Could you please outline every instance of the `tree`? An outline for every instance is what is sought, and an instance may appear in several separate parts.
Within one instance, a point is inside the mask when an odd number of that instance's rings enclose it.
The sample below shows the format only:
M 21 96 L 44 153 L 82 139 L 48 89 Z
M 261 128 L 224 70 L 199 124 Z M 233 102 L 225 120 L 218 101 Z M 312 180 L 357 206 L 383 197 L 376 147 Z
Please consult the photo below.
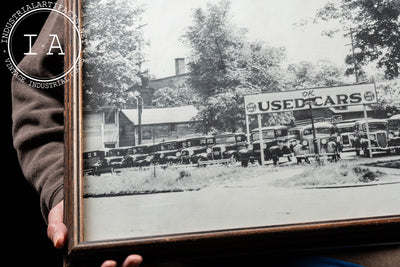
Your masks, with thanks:
M 206 133 L 222 131 L 228 131 L 235 132 L 244 128 L 244 115 L 243 98 L 233 92 L 225 92 L 212 96 L 207 99 L 205 104 L 200 107 L 199 113 L 196 119 L 200 119 L 202 122 L 197 130 Z
M 183 37 L 184 42 L 191 48 L 191 56 L 189 62 L 190 74 L 188 80 L 188 84 L 194 91 L 198 93 L 202 101 L 199 106 L 199 114 L 198 119 L 203 122 L 200 128 L 201 132 L 218 131 L 234 131 L 243 130 L 245 122 L 244 102 L 243 95 L 265 92 L 276 92 L 284 89 L 283 78 L 281 64 L 285 56 L 285 49 L 272 47 L 260 42 L 251 42 L 247 40 L 246 35 L 247 30 L 236 26 L 232 21 L 229 1 L 222 1 L 216 4 L 209 3 L 206 9 L 195 9 L 193 21 Z
M 186 45 L 191 48 L 191 59 L 188 65 L 191 72 L 188 81 L 189 85 L 197 91 L 205 99 L 213 95 L 235 87 L 240 83 L 237 72 L 240 67 L 239 62 L 241 51 L 244 45 L 244 30 L 238 28 L 232 24 L 229 14 L 230 6 L 230 2 L 226 1 L 222 1 L 217 4 L 208 3 L 206 10 L 199 8 L 194 11 L 193 24 L 189 26 L 185 34 L 182 38 Z
M 117 0 L 97 1 L 91 0 L 85 2 L 83 8 L 85 10 L 83 19 L 84 29 L 83 35 L 84 55 L 84 105 L 91 108 L 95 109 L 102 106 L 122 106 L 127 102 L 128 96 L 129 88 L 141 85 L 144 79 L 147 79 L 146 73 L 141 73 L 141 66 L 144 56 L 140 47 L 144 45 L 144 41 L 141 18 L 144 9 L 135 2 L 127 0 Z
M 287 69 L 287 74 L 289 77 L 289 86 L 294 89 L 310 88 L 317 87 L 328 87 L 340 85 L 345 84 L 344 70 L 336 65 L 332 62 L 328 60 L 320 60 L 315 63 L 304 61 L 297 63 L 290 64 Z
M 249 89 L 248 93 L 274 92 L 278 92 L 286 89 L 287 78 L 281 65 L 286 56 L 285 49 L 282 47 L 273 47 L 261 42 L 257 41 L 255 42 L 250 42 L 246 43 L 242 52 L 241 64 L 244 69 L 239 73 L 242 75 L 241 86 Z
M 176 85 L 176 88 L 164 87 L 159 89 L 154 93 L 153 100 L 153 105 L 156 107 L 167 107 L 176 106 L 191 105 L 199 103 L 199 98 L 192 88 L 190 88 L 185 82 L 181 82 Z
M 396 81 L 389 81 L 381 82 L 377 83 L 377 96 L 378 94 L 377 100 L 378 100 L 377 104 L 377 108 L 382 110 L 386 110 L 388 112 L 386 113 L 394 114 L 399 112 L 400 108 L 400 82 L 395 80 Z
M 328 20 L 337 20 L 342 25 L 350 25 L 345 28 L 346 35 L 352 38 L 354 53 L 347 56 L 346 62 L 353 65 L 348 70 L 348 74 L 355 73 L 358 69 L 360 65 L 365 65 L 373 61 L 379 68 L 384 69 L 386 77 L 391 79 L 400 75 L 400 45 L 399 41 L 400 37 L 400 2 L 397 0 L 338 0 L 327 3 L 317 14 L 317 19 Z M 334 29 L 326 32 L 332 35 L 340 29 Z

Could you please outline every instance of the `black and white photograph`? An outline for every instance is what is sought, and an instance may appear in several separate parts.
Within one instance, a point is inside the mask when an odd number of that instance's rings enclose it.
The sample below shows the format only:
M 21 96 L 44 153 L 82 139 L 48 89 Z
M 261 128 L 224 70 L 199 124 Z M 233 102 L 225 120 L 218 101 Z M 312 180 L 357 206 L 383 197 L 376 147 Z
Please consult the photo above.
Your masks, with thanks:
M 80 204 L 82 241 L 113 240 L 198 233 L 370 218 L 386 218 L 400 215 L 400 96 L 399 26 L 398 3 L 394 1 L 377 1 L 376 6 L 362 5 L 372 1 L 343 0 L 217 0 L 82 0 L 81 10 L 82 56 L 81 153 Z

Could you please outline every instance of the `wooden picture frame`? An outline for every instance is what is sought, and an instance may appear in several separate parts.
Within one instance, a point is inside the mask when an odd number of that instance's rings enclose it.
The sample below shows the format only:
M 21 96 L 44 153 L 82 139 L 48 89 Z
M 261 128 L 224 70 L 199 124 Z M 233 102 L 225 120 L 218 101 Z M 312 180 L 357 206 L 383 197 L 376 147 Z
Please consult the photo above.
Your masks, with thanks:
M 352 218 L 345 218 L 303 221 L 263 224 L 250 224 L 246 226 L 236 226 L 224 228 L 214 227 L 162 234 L 162 233 L 140 236 L 130 235 L 89 240 L 85 239 L 85 212 L 89 212 L 83 203 L 84 199 L 83 146 L 83 133 L 84 129 L 82 104 L 83 96 L 85 60 L 76 66 L 77 71 L 69 73 L 65 89 L 65 220 L 69 233 L 68 247 L 66 251 L 65 266 L 99 266 L 103 260 L 116 259 L 120 260 L 132 253 L 141 254 L 147 262 L 166 260 L 179 260 L 209 257 L 221 257 L 230 255 L 263 253 L 268 255 L 281 251 L 299 251 L 358 246 L 397 243 L 399 242 L 400 213 L 372 216 L 356 216 Z M 80 50 L 73 33 L 67 26 L 66 37 L 75 38 L 73 45 L 66 47 L 67 61 L 73 62 Z M 73 11 L 81 20 L 83 16 L 82 0 L 68 1 L 68 9 Z M 143 129 L 144 139 L 154 142 L 154 130 Z M 176 125 L 172 125 L 172 130 L 176 130 Z

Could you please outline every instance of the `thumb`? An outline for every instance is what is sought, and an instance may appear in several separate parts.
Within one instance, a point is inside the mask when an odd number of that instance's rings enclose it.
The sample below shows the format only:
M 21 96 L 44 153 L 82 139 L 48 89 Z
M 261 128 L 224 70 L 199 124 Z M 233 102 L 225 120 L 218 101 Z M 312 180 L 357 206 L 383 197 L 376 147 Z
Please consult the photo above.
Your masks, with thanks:
M 51 209 L 48 216 L 48 224 L 47 233 L 48 237 L 53 243 L 55 247 L 59 249 L 65 246 L 68 234 L 68 231 L 63 221 L 63 213 L 64 205 L 63 207 L 64 202 L 62 200 L 61 202 Z

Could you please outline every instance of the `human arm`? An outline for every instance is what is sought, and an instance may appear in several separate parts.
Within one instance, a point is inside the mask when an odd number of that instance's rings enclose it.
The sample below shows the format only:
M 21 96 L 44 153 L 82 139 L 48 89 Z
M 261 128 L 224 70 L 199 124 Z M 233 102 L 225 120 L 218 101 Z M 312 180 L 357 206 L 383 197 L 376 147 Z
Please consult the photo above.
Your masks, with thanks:
M 63 188 L 64 170 L 64 87 L 60 86 L 48 88 L 33 87 L 27 80 L 22 81 L 13 75 L 12 86 L 12 124 L 13 143 L 17 153 L 20 165 L 25 177 L 37 192 L 40 198 L 40 207 L 44 219 L 48 224 L 48 234 L 57 249 L 66 246 L 68 232 L 63 220 L 63 204 L 64 192 Z M 47 53 L 48 45 L 44 45 L 50 34 L 57 33 L 64 49 L 64 25 L 53 12 L 47 20 L 32 49 L 37 55 L 28 55 L 19 63 L 19 67 L 27 72 L 32 76 L 45 79 L 49 77 L 53 77 L 56 73 L 60 73 L 60 69 L 63 65 L 63 57 L 50 57 Z M 127 257 L 125 266 L 137 266 L 141 256 L 132 255 Z M 106 261 L 103 266 L 116 266 L 114 261 Z M 58 0 L 59 4 L 64 2 Z

